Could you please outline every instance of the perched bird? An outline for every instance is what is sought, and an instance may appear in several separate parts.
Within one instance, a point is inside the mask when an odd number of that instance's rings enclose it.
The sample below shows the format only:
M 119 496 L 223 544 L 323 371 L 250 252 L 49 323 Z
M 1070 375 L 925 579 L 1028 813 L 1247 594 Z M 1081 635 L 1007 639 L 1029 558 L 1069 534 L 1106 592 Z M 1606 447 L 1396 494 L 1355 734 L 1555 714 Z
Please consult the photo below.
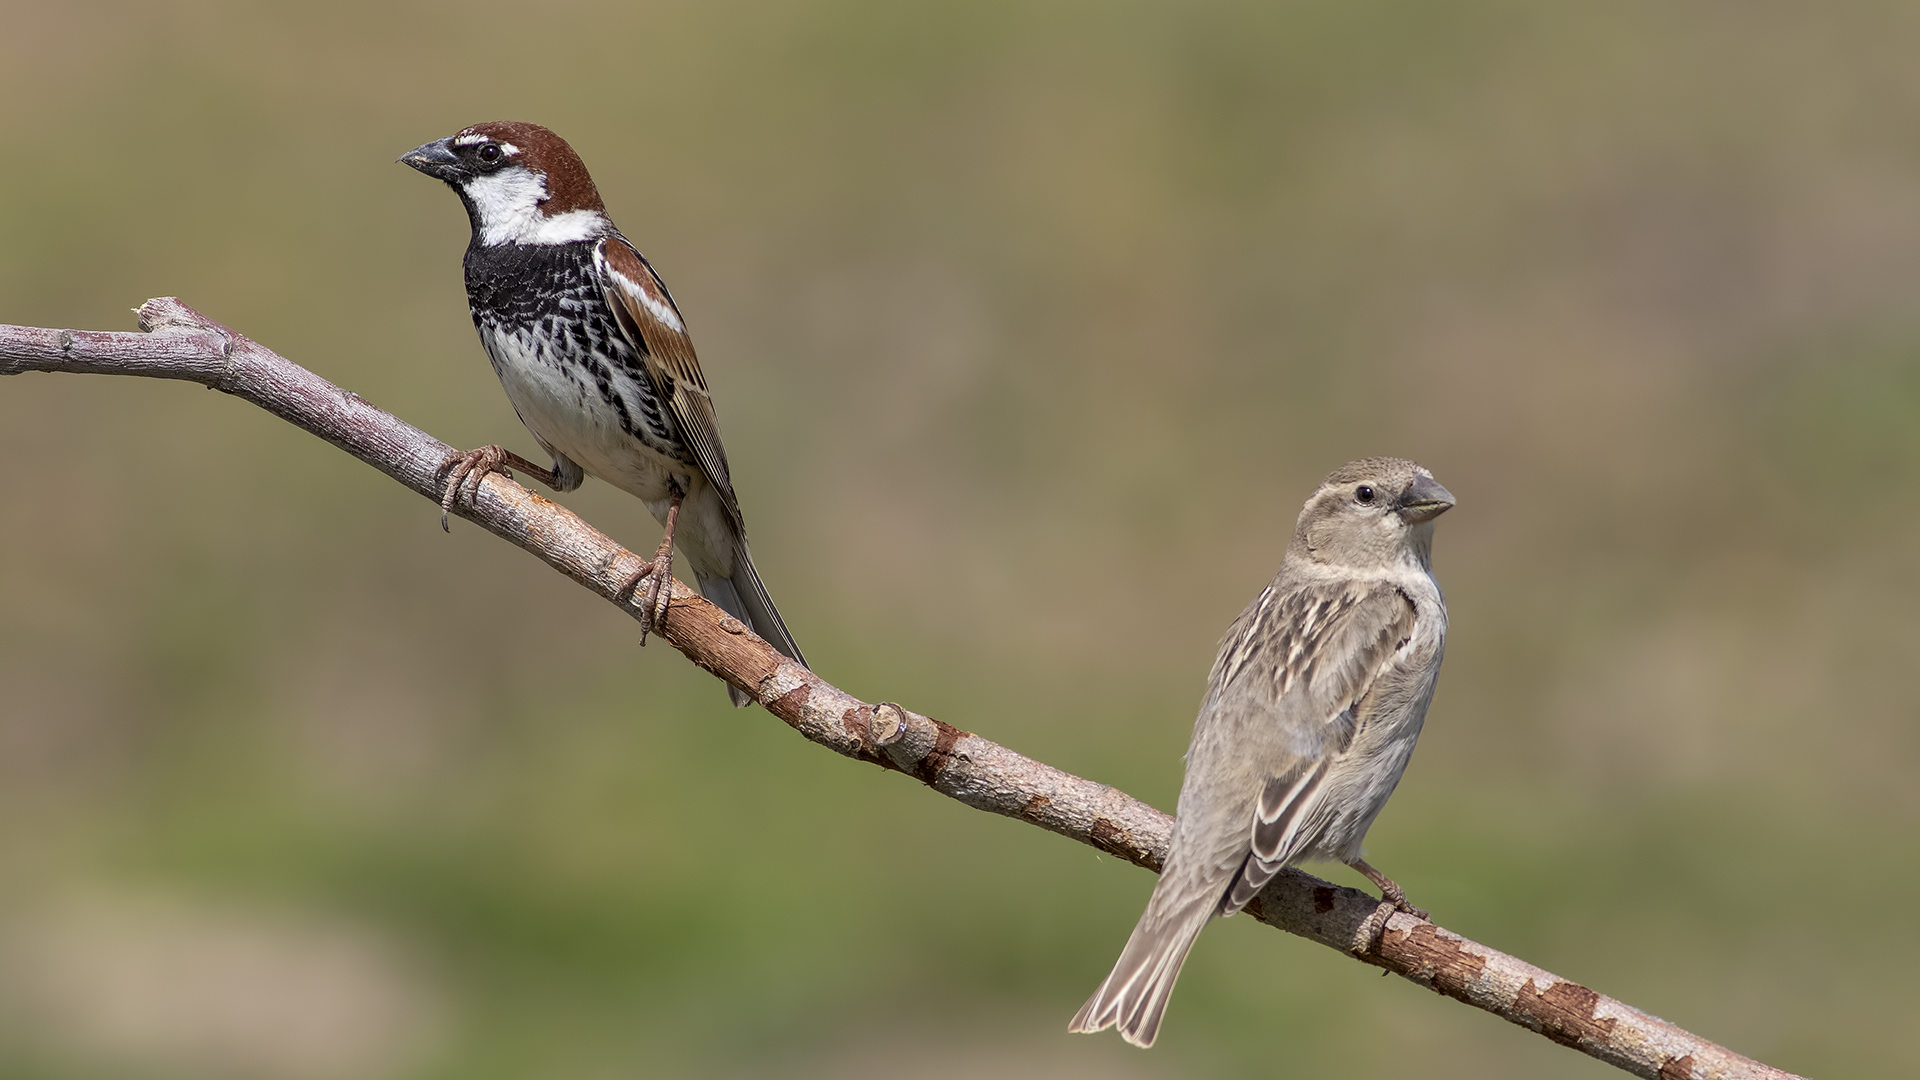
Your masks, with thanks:
M 493 445 L 449 457 L 442 520 L 463 492 L 470 500 L 487 472 L 519 467 L 556 491 L 572 491 L 589 473 L 641 499 L 665 530 L 655 558 L 627 590 L 649 578 L 646 627 L 656 626 L 666 611 L 672 547 L 677 541 L 704 595 L 796 661 L 805 661 L 762 583 L 751 557 L 710 394 L 683 319 L 664 284 L 645 258 L 615 227 L 582 160 L 560 136 L 534 123 L 490 121 L 408 151 L 399 161 L 449 185 L 463 202 L 473 230 L 463 263 L 470 310 L 480 339 L 515 411 L 553 462 L 549 470 Z M 728 687 L 735 705 L 748 704 L 747 694 Z
M 1302 859 L 1340 861 L 1365 874 L 1398 909 L 1427 917 L 1408 905 L 1402 889 L 1363 860 L 1361 842 L 1400 779 L 1418 738 L 1441 665 L 1447 620 L 1444 599 L 1431 571 L 1432 520 L 1455 504 L 1452 495 L 1416 462 L 1395 458 L 1369 458 L 1349 463 L 1328 476 L 1305 504 L 1277 576 L 1235 620 L 1221 643 L 1194 730 L 1167 859 L 1151 898 L 1112 972 L 1069 1024 L 1070 1032 L 1094 1032 L 1117 1024 L 1124 1040 L 1144 1048 L 1153 1044 L 1180 968 L 1200 932 L 1213 917 L 1238 913 L 1283 866 Z

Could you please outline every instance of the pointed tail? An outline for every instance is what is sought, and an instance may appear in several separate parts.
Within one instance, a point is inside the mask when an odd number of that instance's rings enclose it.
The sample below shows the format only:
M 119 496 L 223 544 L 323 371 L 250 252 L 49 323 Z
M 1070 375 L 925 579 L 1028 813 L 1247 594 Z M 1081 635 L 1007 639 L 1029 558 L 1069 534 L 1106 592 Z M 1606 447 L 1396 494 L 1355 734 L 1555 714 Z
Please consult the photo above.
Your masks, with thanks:
M 749 626 L 781 652 L 804 666 L 806 662 L 763 584 L 745 542 L 741 540 L 735 545 L 733 574 L 730 578 L 708 577 L 695 570 L 697 584 L 702 595 Z M 752 698 L 745 692 L 728 684 L 729 697 L 737 708 L 752 704 Z
M 1111 973 L 1068 1025 L 1070 1032 L 1093 1033 L 1115 1025 L 1124 1039 L 1138 1047 L 1150 1047 L 1155 1040 L 1170 995 L 1186 957 L 1202 929 L 1220 909 L 1220 888 L 1170 873 L 1162 876 L 1148 905 Z

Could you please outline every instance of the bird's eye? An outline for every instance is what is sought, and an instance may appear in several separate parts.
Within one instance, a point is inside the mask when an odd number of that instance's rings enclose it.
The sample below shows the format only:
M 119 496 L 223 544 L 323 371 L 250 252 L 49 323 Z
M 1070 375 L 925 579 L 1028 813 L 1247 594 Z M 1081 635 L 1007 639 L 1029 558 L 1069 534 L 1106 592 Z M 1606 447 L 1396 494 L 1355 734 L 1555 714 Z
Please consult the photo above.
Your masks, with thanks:
M 1360 485 L 1355 492 L 1355 496 L 1358 502 L 1365 504 L 1369 504 L 1373 502 L 1376 496 L 1375 489 L 1370 485 Z
M 491 163 L 498 161 L 502 154 L 501 148 L 496 144 L 488 143 L 482 145 L 478 151 L 478 155 L 481 161 Z

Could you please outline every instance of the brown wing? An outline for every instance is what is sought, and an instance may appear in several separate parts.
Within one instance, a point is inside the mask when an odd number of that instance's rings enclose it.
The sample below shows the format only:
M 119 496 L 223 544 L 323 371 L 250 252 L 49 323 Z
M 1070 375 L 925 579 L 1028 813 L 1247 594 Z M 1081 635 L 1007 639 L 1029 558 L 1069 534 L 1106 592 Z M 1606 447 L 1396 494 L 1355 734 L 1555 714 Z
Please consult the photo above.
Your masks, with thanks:
M 719 495 L 738 532 L 743 526 L 712 401 L 686 327 L 665 285 L 644 257 L 625 238 L 615 235 L 600 241 L 594 257 L 609 304 L 629 341 L 642 356 L 648 374 L 696 462 Z

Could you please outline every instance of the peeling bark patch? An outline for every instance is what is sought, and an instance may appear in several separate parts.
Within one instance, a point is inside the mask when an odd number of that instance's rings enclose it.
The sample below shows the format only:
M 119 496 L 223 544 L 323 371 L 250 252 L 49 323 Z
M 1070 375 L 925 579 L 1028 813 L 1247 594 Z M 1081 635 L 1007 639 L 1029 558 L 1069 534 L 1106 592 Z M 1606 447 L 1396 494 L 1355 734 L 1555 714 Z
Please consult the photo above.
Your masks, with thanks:
M 1114 855 L 1127 857 L 1123 848 L 1116 839 L 1123 836 L 1123 831 L 1109 819 L 1102 817 L 1095 820 L 1089 835 L 1089 842 L 1095 847 Z
M 1021 817 L 1026 820 L 1037 823 L 1046 809 L 1051 805 L 1052 800 L 1045 795 L 1035 794 L 1028 799 L 1021 812 Z
M 1312 895 L 1315 912 L 1321 914 L 1328 913 L 1334 909 L 1336 894 L 1334 888 L 1327 886 L 1321 886 L 1313 889 Z
M 961 738 L 969 734 L 937 720 L 931 720 L 936 729 L 936 738 L 934 746 L 916 766 L 913 774 L 929 786 L 934 785 L 947 765 L 953 748 Z
M 1439 993 L 1473 1004 L 1474 1000 L 1471 992 L 1485 968 L 1487 960 L 1464 949 L 1460 940 L 1441 937 L 1433 923 L 1422 923 L 1409 933 L 1388 933 L 1382 937 L 1376 951 L 1390 959 L 1405 976 Z
M 869 707 L 863 705 L 854 708 L 850 708 L 843 712 L 840 719 L 843 730 L 864 745 L 870 740 L 870 726 L 872 711 Z
M 785 693 L 768 706 L 768 710 L 798 730 L 802 729 L 803 711 L 811 695 L 811 686 L 804 683 Z
M 892 771 L 903 771 L 872 741 L 872 718 L 874 714 L 872 707 L 863 704 L 843 711 L 840 717 L 841 728 L 851 739 L 853 744 L 847 753 L 858 760 L 868 762 Z
M 1583 1038 L 1603 1043 L 1610 1040 L 1615 1022 L 1613 1018 L 1595 1019 L 1594 1012 L 1601 999 L 1597 992 L 1570 982 L 1557 982 L 1543 993 L 1535 990 L 1533 981 L 1529 980 L 1520 989 L 1513 1006 L 1515 1011 L 1530 1016 L 1537 1022 L 1540 1034 L 1562 1045 L 1577 1046 Z
M 1102 851 L 1158 873 L 1161 867 L 1150 851 L 1143 851 L 1128 832 L 1105 816 L 1096 818 L 1088 835 L 1087 843 Z
M 1692 1054 L 1681 1057 L 1668 1059 L 1661 1067 L 1659 1074 L 1660 1080 L 1692 1080 L 1694 1060 Z

